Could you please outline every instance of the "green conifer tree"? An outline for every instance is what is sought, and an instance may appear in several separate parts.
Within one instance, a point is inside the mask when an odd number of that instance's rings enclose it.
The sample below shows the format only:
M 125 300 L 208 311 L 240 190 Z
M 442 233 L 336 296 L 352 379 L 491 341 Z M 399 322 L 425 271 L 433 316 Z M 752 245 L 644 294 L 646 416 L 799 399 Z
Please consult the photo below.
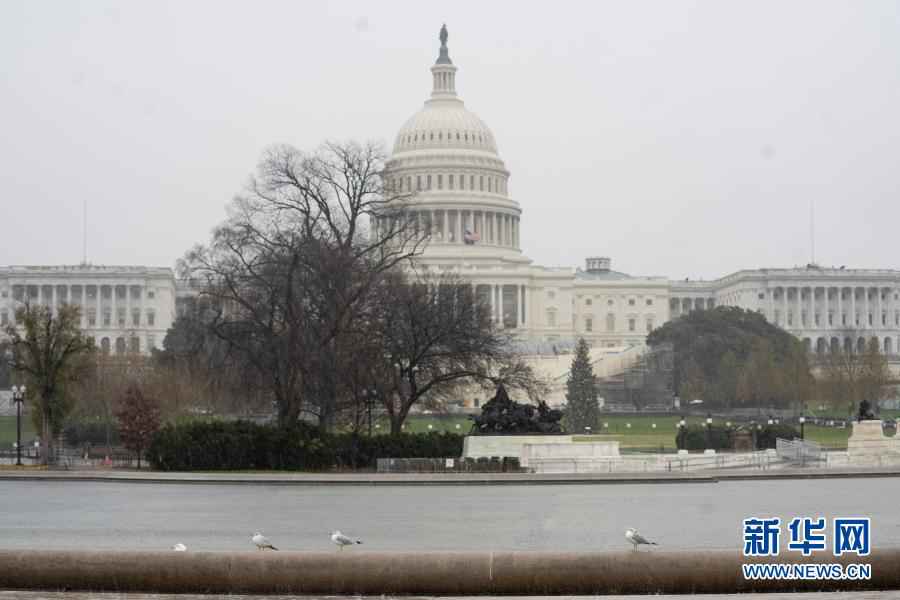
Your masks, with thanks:
M 567 407 L 565 413 L 564 422 L 566 429 L 569 433 L 583 433 L 586 427 L 590 427 L 596 432 L 599 416 L 599 412 L 595 377 L 590 360 L 589 347 L 586 341 L 582 338 L 578 343 L 567 381 Z

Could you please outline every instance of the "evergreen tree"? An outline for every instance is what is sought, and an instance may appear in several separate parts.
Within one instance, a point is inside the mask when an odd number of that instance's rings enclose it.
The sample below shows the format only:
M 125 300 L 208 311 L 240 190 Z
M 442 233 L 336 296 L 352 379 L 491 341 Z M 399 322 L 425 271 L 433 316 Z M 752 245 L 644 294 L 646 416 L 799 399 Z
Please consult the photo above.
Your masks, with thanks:
M 578 343 L 567 382 L 567 407 L 564 420 L 566 430 L 570 433 L 578 433 L 583 432 L 586 426 L 596 430 L 599 417 L 596 382 L 589 356 L 589 347 L 586 341 L 582 338 Z

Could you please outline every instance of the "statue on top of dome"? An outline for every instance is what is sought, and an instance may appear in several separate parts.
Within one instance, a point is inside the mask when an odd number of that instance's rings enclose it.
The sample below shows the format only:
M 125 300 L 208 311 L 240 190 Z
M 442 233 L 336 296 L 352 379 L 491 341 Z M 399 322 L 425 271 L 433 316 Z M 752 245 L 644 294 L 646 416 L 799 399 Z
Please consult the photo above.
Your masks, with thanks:
M 439 38 L 441 42 L 440 52 L 436 64 L 453 64 L 449 56 L 447 45 L 448 34 L 446 24 L 443 24 L 440 31 Z

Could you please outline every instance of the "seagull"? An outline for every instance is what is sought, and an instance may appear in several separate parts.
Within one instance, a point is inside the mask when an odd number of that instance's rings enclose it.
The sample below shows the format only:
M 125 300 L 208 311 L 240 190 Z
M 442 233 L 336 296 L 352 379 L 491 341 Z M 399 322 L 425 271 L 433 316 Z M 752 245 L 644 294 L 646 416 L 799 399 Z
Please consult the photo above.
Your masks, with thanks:
M 339 548 L 340 551 L 345 546 L 356 544 L 362 544 L 361 540 L 354 540 L 342 534 L 338 529 L 331 534 L 331 539 Z
M 259 532 L 255 532 L 251 539 L 252 543 L 256 545 L 258 550 L 266 550 L 264 549 L 279 550 L 273 546 L 269 540 Z
M 646 545 L 658 545 L 657 543 L 648 540 L 638 533 L 636 529 L 630 528 L 625 532 L 625 536 L 633 545 L 634 550 L 637 550 L 639 545 L 643 544 Z
M 182 543 L 177 543 L 170 548 L 173 550 L 179 552 L 183 552 L 187 551 L 187 547 Z

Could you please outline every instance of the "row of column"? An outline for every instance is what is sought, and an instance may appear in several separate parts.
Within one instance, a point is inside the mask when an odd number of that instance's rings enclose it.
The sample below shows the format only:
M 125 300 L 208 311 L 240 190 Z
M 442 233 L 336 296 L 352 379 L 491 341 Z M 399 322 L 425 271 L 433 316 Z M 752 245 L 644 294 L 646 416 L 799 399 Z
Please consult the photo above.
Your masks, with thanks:
M 52 289 L 48 304 L 55 312 L 63 302 L 82 306 L 82 328 L 88 327 L 89 311 L 88 300 L 88 287 L 95 288 L 94 300 L 95 326 L 117 328 L 121 327 L 128 328 L 146 326 L 148 318 L 145 312 L 143 300 L 146 290 L 141 288 L 142 293 L 137 306 L 132 307 L 131 285 L 125 285 L 125 326 L 120 326 L 118 322 L 118 306 L 116 289 L 119 285 L 101 285 L 87 284 L 71 285 L 45 284 L 33 286 L 38 288 L 38 300 L 44 302 L 48 300 L 45 296 L 43 288 L 48 287 Z M 103 294 L 104 288 L 108 288 L 110 292 L 110 324 L 107 326 L 101 322 L 103 315 Z M 139 325 L 128 324 L 133 320 L 132 311 L 135 307 L 139 312 Z M 21 285 L 23 299 L 31 297 L 27 285 Z M 71 292 L 75 288 L 81 289 L 77 296 Z M 64 295 L 59 294 L 60 287 L 67 291 Z
M 489 299 L 491 314 L 491 320 L 502 328 L 526 328 L 526 301 L 527 287 L 522 284 L 476 284 L 476 295 L 478 290 L 487 287 L 489 291 Z M 504 315 L 504 307 L 508 298 L 516 310 L 514 315 Z
M 775 288 L 782 290 L 781 297 L 777 302 L 774 297 L 774 291 L 768 293 L 769 313 L 774 323 L 775 319 L 776 301 L 781 310 L 781 324 L 787 324 L 789 309 L 793 317 L 789 327 L 815 329 L 841 328 L 846 327 L 873 328 L 892 327 L 896 326 L 896 304 L 893 299 L 893 291 L 889 288 L 878 288 L 873 303 L 869 298 L 869 288 L 852 288 L 848 299 L 843 298 L 843 291 L 849 288 L 830 288 L 795 287 L 791 288 Z M 819 323 L 816 323 L 816 302 L 815 289 L 824 289 Z M 828 316 L 836 309 L 836 317 L 829 325 Z M 836 290 L 836 303 L 832 306 L 831 291 Z M 856 290 L 863 289 L 862 297 L 858 303 Z M 788 296 L 789 290 L 794 290 L 794 298 L 789 301 Z M 849 309 L 848 322 L 844 322 L 845 309 Z M 806 309 L 807 319 L 804 323 L 801 316 Z M 802 298 L 802 290 L 807 290 L 807 298 Z M 857 323 L 858 309 L 861 317 Z M 871 314 L 872 322 L 868 322 Z
M 488 244 L 515 248 L 519 248 L 519 220 L 517 216 L 496 212 L 465 210 L 418 210 L 410 212 L 410 217 L 417 232 L 422 232 L 431 236 L 432 241 L 448 243 L 463 243 Z M 389 232 L 388 225 L 383 218 L 375 222 L 375 234 L 379 237 Z

